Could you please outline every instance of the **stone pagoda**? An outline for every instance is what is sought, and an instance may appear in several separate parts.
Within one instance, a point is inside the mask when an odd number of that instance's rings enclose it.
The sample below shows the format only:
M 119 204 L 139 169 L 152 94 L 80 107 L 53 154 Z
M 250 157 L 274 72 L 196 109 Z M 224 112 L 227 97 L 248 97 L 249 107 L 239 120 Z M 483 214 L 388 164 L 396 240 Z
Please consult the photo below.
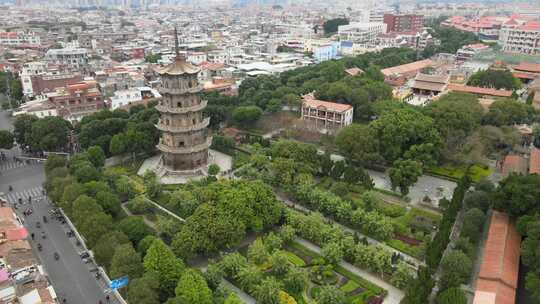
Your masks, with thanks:
M 176 57 L 174 62 L 159 70 L 161 78 L 161 84 L 158 90 L 162 96 L 156 108 L 160 114 L 160 118 L 156 128 L 161 131 L 161 137 L 157 147 L 161 154 L 159 162 L 155 168 L 157 175 L 161 177 L 170 176 L 190 176 L 205 175 L 208 161 L 209 150 L 212 140 L 207 129 L 211 118 L 203 116 L 203 111 L 207 105 L 207 101 L 201 99 L 200 94 L 202 87 L 198 81 L 199 68 L 187 62 L 185 55 L 179 53 L 177 29 L 175 27 L 175 45 Z

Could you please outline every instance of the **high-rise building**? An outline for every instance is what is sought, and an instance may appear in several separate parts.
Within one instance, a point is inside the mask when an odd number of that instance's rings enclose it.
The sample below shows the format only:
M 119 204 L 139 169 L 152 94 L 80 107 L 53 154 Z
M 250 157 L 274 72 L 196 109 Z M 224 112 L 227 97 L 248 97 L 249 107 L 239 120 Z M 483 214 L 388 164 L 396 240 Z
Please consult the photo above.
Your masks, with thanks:
M 159 71 L 161 78 L 161 84 L 158 92 L 163 96 L 156 107 L 160 114 L 160 119 L 156 127 L 161 131 L 161 137 L 157 147 L 162 153 L 157 172 L 158 176 L 173 175 L 186 175 L 202 173 L 208 161 L 208 150 L 212 141 L 207 129 L 210 121 L 209 117 L 205 118 L 203 112 L 208 102 L 201 99 L 200 94 L 202 87 L 198 82 L 199 68 L 187 62 L 185 55 L 179 53 L 177 33 L 175 28 L 176 58 L 173 62 Z
M 383 21 L 387 26 L 386 28 L 387 32 L 408 32 L 413 31 L 417 32 L 421 30 L 423 26 L 424 20 L 423 15 L 409 14 L 384 14 Z

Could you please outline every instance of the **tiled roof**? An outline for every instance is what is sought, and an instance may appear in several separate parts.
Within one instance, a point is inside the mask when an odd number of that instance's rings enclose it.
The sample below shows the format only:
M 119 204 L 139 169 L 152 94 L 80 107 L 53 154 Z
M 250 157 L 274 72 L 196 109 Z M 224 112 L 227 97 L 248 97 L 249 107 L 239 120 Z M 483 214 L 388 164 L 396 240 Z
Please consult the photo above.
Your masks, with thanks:
M 505 178 L 507 176 L 511 173 L 516 173 L 525 175 L 527 172 L 527 166 L 528 168 L 527 160 L 523 157 L 519 155 L 507 155 L 504 160 L 502 170 L 502 174 Z
M 518 279 L 519 267 L 521 237 L 517 231 L 515 224 L 506 214 L 494 211 L 492 215 L 487 239 L 484 250 L 482 263 L 476 286 L 476 290 L 473 304 L 514 304 Z
M 422 69 L 433 65 L 433 61 L 429 59 L 425 59 L 425 60 L 418 61 L 402 65 L 392 67 L 381 70 L 381 71 L 385 76 L 394 75 L 405 74 L 409 73 L 416 72 Z
M 318 100 L 314 99 L 314 97 L 310 94 L 304 96 L 303 107 L 307 107 L 320 109 L 322 108 L 333 111 L 338 112 L 345 112 L 353 108 L 351 105 L 331 102 Z
M 158 70 L 158 73 L 162 75 L 171 75 L 171 76 L 187 74 L 197 74 L 200 70 L 200 68 L 193 65 L 187 62 L 186 63 L 185 57 L 179 56 L 179 57 L 175 59 L 172 63 Z
M 530 73 L 524 72 L 514 72 L 512 73 L 514 77 L 524 79 L 531 79 L 531 80 L 536 78 L 536 75 Z
M 540 64 L 536 63 L 525 62 L 521 62 L 520 64 L 514 67 L 514 70 L 516 70 L 525 72 L 540 73 Z
M 504 90 L 499 90 L 491 88 L 486 88 L 470 86 L 463 85 L 457 84 L 449 84 L 447 88 L 451 91 L 462 92 L 477 94 L 493 96 L 500 97 L 509 97 L 512 95 L 512 91 Z
M 356 75 L 364 73 L 364 71 L 363 70 L 359 68 L 354 67 L 352 68 L 346 69 L 345 72 L 350 75 L 352 76 L 356 76 Z
M 531 150 L 530 154 L 529 163 L 529 174 L 540 174 L 540 149 L 533 147 Z

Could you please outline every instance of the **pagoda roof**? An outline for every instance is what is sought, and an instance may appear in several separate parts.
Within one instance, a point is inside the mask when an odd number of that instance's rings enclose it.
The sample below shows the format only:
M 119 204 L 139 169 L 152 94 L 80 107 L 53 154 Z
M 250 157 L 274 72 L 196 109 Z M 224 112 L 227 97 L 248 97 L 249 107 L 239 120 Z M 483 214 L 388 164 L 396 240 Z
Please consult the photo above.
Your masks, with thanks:
M 200 68 L 187 62 L 184 56 L 179 55 L 175 58 L 174 62 L 158 70 L 159 75 L 169 75 L 173 76 L 187 74 L 196 74 L 200 72 Z

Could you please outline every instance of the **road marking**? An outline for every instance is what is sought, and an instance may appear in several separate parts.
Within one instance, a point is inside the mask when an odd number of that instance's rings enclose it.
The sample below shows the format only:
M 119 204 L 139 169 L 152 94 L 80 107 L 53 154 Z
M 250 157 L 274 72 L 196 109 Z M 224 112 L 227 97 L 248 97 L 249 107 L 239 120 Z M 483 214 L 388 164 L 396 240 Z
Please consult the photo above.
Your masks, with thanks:
M 26 205 L 27 203 L 28 205 L 28 197 L 32 197 L 32 202 L 35 202 L 35 200 L 41 200 L 44 198 L 43 191 L 43 187 L 33 187 L 35 188 L 26 189 L 22 191 L 14 192 L 10 192 L 6 194 L 5 195 L 6 199 L 10 205 L 12 205 L 19 202 L 19 198 L 22 199 L 22 204 Z

